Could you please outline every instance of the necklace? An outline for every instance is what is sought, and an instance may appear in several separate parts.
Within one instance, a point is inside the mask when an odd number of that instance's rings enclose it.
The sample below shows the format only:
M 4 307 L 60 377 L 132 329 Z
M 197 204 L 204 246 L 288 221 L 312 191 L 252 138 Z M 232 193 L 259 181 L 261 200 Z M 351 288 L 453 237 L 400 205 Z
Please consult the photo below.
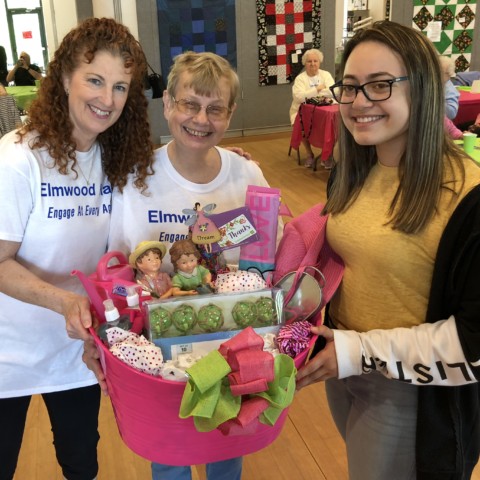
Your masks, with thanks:
M 94 160 L 91 161 L 90 170 L 88 175 L 88 179 L 85 175 L 79 163 L 77 161 L 77 166 L 79 170 L 86 182 L 88 187 L 90 184 L 90 179 L 92 172 L 93 168 Z

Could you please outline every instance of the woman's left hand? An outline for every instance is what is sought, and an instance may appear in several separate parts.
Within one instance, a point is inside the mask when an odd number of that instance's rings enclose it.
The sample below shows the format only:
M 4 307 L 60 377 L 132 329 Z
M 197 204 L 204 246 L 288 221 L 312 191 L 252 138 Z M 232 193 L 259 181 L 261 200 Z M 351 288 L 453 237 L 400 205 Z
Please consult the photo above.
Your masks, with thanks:
M 338 367 L 336 355 L 333 331 L 325 326 L 324 325 L 317 327 L 312 327 L 311 331 L 315 334 L 324 337 L 327 343 L 325 347 L 312 359 L 298 371 L 296 388 L 299 390 L 305 386 L 332 378 L 338 377 Z
M 105 375 L 102 369 L 100 362 L 100 356 L 94 341 L 93 337 L 90 335 L 84 342 L 84 352 L 82 358 L 84 362 L 87 366 L 95 375 L 98 381 L 100 387 L 104 395 L 108 395 L 108 389 Z
M 248 160 L 252 160 L 252 157 L 250 153 L 245 151 L 240 147 L 232 146 L 226 146 L 224 148 L 233 152 L 243 157 Z

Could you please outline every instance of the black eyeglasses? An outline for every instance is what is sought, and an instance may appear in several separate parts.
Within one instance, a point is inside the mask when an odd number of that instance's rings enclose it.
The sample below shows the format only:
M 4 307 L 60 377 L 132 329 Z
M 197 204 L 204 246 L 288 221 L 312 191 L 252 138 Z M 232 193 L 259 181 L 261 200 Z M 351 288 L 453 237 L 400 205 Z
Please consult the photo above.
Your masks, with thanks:
M 336 101 L 341 104 L 349 104 L 353 103 L 360 89 L 369 101 L 375 102 L 387 100 L 391 97 L 393 84 L 399 82 L 408 80 L 408 76 L 403 76 L 392 79 L 378 80 L 365 83 L 362 85 L 356 85 L 344 83 L 341 81 L 330 87 L 330 89 Z
M 223 106 L 209 105 L 205 107 L 195 102 L 189 100 L 183 99 L 177 100 L 173 97 L 171 97 L 173 102 L 175 103 L 179 111 L 187 115 L 194 116 L 200 112 L 202 108 L 205 109 L 206 114 L 209 119 L 214 120 L 225 120 L 231 112 L 231 109 Z

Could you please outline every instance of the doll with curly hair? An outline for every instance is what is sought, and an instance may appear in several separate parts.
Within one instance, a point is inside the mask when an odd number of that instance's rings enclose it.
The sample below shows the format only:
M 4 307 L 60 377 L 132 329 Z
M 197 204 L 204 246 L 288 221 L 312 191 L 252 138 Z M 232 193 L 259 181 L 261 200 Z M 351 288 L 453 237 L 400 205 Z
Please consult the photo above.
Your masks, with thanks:
M 196 246 L 190 239 L 175 241 L 169 251 L 172 264 L 176 273 L 172 278 L 173 296 L 195 295 L 201 293 L 209 293 L 213 292 L 212 275 L 210 271 L 198 263 L 201 255 Z

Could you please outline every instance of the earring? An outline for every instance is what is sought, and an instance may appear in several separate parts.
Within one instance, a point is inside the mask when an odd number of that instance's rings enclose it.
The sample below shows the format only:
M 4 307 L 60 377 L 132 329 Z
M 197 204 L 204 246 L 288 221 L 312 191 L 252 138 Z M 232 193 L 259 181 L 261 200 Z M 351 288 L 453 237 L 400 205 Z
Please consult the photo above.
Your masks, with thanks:
M 69 89 L 66 89 L 65 91 L 67 98 L 69 95 Z

